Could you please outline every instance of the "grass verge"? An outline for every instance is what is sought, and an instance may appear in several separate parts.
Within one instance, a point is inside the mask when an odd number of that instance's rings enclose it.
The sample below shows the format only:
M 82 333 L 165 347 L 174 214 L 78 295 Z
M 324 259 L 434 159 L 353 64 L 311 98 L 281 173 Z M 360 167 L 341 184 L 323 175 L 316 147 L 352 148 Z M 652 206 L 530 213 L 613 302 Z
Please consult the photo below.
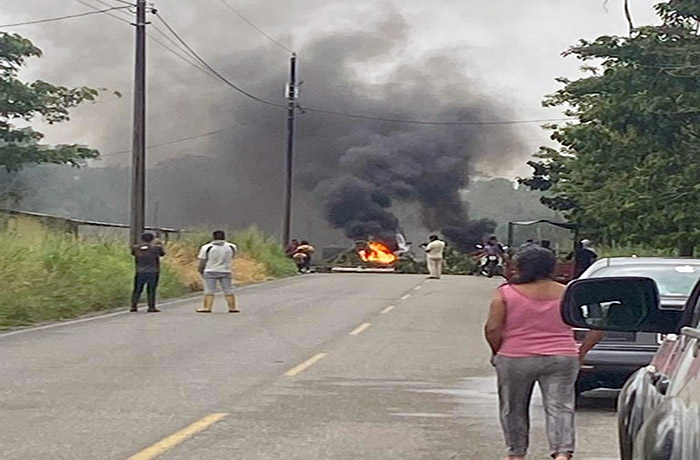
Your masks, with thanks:
M 128 305 L 133 281 L 133 259 L 124 244 L 113 242 L 88 243 L 77 240 L 70 236 L 43 231 L 18 233 L 7 231 L 0 233 L 0 329 L 31 325 L 40 322 L 63 320 L 98 311 L 108 310 Z M 236 283 L 245 284 L 291 275 L 295 272 L 294 264 L 285 257 L 277 242 L 264 236 L 258 229 L 252 228 L 234 236 L 231 240 L 239 244 L 240 254 L 234 264 Z M 167 255 L 163 263 L 159 293 L 159 298 L 173 298 L 201 289 L 201 281 L 197 269 L 197 254 L 199 245 L 207 240 L 200 236 L 193 236 L 166 245 Z

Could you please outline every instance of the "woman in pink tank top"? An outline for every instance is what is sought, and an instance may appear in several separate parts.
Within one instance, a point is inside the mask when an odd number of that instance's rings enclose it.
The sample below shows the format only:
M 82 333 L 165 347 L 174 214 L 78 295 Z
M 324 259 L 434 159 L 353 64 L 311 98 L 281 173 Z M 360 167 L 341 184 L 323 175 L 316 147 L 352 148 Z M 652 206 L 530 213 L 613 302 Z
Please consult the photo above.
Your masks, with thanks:
M 598 332 L 589 333 L 580 348 L 576 344 L 572 329 L 563 322 L 559 306 L 566 287 L 552 280 L 556 261 L 553 252 L 538 246 L 531 246 L 516 254 L 514 262 L 518 272 L 511 283 L 501 286 L 494 295 L 485 329 L 486 338 L 493 352 L 498 381 L 500 416 L 508 451 L 508 459 L 521 460 L 525 458 L 529 444 L 529 405 L 535 383 L 539 384 L 545 408 L 547 430 L 552 458 L 559 460 L 572 459 L 575 446 L 574 412 L 575 408 L 575 385 L 579 369 L 579 361 L 603 336 Z

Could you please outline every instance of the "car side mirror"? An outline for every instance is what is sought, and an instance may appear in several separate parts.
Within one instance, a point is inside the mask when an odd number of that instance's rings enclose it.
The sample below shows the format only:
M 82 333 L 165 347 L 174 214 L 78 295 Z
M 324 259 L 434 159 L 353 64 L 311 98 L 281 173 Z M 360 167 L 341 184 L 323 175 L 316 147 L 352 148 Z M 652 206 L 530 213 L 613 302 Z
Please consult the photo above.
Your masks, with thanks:
M 562 317 L 567 324 L 575 327 L 598 330 L 628 332 L 677 333 L 684 324 L 683 312 L 661 309 L 658 287 L 653 279 L 642 277 L 610 277 L 608 278 L 592 278 L 573 281 L 567 288 L 562 305 Z

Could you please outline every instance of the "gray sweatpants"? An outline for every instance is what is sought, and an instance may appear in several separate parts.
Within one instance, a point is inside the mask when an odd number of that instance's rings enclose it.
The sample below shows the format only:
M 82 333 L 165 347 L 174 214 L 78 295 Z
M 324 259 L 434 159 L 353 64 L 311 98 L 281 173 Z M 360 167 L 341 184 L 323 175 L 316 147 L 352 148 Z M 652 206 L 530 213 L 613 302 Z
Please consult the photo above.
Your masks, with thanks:
M 510 357 L 496 356 L 494 362 L 497 371 L 500 413 L 501 422 L 509 454 L 513 456 L 525 456 L 529 445 L 529 429 L 530 425 L 529 408 L 535 382 L 540 386 L 546 417 L 546 426 L 550 449 L 553 455 L 562 454 L 573 454 L 575 446 L 575 384 L 579 370 L 579 362 L 577 357 L 560 356 Z

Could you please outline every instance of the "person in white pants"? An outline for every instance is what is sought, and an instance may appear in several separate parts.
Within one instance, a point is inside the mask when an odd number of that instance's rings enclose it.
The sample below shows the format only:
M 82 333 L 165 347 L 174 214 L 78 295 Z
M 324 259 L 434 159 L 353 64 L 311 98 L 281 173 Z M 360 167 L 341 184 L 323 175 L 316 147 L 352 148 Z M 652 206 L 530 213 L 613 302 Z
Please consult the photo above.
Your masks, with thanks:
M 437 235 L 430 235 L 428 244 L 424 246 L 424 251 L 426 252 L 427 260 L 427 266 L 429 273 L 429 279 L 440 279 L 442 272 L 444 250 L 446 243 L 440 240 Z

